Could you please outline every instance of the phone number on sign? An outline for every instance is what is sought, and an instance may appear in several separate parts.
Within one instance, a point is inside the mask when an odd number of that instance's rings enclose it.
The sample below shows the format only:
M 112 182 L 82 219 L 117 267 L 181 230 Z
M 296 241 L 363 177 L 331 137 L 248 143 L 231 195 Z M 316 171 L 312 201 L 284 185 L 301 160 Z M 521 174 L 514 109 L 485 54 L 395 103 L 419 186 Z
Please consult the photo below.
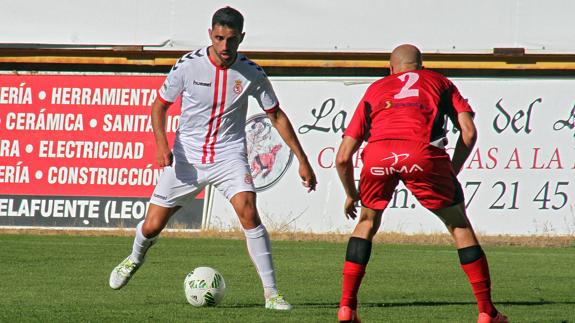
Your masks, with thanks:
M 466 209 L 481 195 L 489 193 L 486 204 L 490 210 L 517 210 L 521 207 L 520 202 L 526 203 L 519 197 L 527 195 L 528 202 L 532 204 L 540 210 L 560 210 L 569 205 L 569 201 L 573 194 L 569 181 L 548 181 L 541 185 L 526 185 L 527 189 L 518 181 L 509 182 L 499 181 L 489 183 L 480 181 L 467 181 L 462 184 L 466 198 Z M 411 193 L 405 188 L 396 189 L 388 207 L 390 208 L 407 209 L 416 207 L 415 200 Z

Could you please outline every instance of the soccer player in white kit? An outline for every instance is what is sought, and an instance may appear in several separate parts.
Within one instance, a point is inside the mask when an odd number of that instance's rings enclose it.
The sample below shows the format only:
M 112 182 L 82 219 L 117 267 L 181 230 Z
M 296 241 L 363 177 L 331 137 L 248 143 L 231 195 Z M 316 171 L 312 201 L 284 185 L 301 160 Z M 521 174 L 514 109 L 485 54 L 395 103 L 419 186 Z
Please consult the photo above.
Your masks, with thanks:
M 156 143 L 155 161 L 161 167 L 165 167 L 152 196 L 145 220 L 138 224 L 131 254 L 112 270 L 109 281 L 111 289 L 119 289 L 126 285 L 133 275 L 143 263 L 146 252 L 166 225 L 171 216 L 189 199 L 195 197 L 208 183 L 216 186 L 232 204 L 245 233 L 248 251 L 264 286 L 265 308 L 287 311 L 293 307 L 277 291 L 269 236 L 257 212 L 255 190 L 246 154 L 245 131 L 248 97 L 253 96 L 299 161 L 299 174 L 305 187 L 310 191 L 315 190 L 316 177 L 288 118 L 281 109 L 270 82 L 262 69 L 237 51 L 244 37 L 242 14 L 232 8 L 226 7 L 216 11 L 212 18 L 212 28 L 208 30 L 212 45 L 184 55 L 172 68 L 159 92 L 159 96 L 152 106 L 151 116 Z M 181 94 L 182 100 L 180 126 L 171 152 L 167 139 L 165 128 L 167 109 Z

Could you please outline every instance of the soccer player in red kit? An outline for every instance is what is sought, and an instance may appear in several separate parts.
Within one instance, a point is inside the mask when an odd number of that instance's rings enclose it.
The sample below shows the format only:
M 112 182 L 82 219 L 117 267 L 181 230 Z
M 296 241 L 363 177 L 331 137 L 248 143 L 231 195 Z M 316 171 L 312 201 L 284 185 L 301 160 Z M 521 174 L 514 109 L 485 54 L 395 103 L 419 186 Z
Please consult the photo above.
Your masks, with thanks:
M 358 222 L 348 243 L 343 272 L 342 293 L 338 315 L 339 322 L 360 322 L 357 312 L 357 295 L 371 252 L 373 238 L 381 224 L 382 214 L 387 206 L 400 179 L 423 206 L 433 212 L 443 221 L 455 242 L 462 268 L 467 275 L 476 298 L 479 311 L 478 322 L 507 322 L 507 318 L 496 309 L 491 300 L 490 279 L 488 262 L 466 215 L 462 187 L 456 178 L 477 139 L 472 109 L 452 82 L 438 73 L 423 69 L 420 51 L 414 46 L 405 44 L 394 49 L 390 58 L 390 75 L 373 83 L 362 98 L 344 135 L 337 154 L 336 167 L 346 193 L 344 212 L 347 218 L 356 219 L 355 203 L 361 199 L 362 207 Z M 443 148 L 447 142 L 444 126 L 445 117 L 449 117 L 460 132 L 452 160 Z M 368 141 L 362 153 L 363 166 L 360 176 L 359 193 L 355 185 L 352 157 L 364 141 Z

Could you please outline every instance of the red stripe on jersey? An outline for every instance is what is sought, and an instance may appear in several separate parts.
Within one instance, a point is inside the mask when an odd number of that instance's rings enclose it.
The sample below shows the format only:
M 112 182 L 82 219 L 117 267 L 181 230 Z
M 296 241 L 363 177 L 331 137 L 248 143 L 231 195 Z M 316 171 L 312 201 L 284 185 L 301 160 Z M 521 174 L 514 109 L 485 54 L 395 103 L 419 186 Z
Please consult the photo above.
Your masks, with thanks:
M 212 163 L 214 162 L 215 150 L 215 145 L 217 141 L 217 136 L 221 123 L 224 111 L 226 99 L 227 79 L 227 69 L 223 69 L 223 77 L 221 97 L 220 110 L 217 119 L 216 127 L 213 136 L 213 140 L 210 146 L 211 155 L 210 158 L 210 162 Z
M 158 94 L 158 99 L 163 103 L 169 105 L 173 104 L 173 102 L 168 101 L 163 98 L 159 95 Z
M 215 80 L 214 95 L 212 107 L 211 112 L 211 116 L 209 120 L 209 124 L 208 129 L 203 147 L 202 165 L 203 164 L 205 164 L 207 159 L 209 141 L 211 137 L 212 126 L 213 122 L 212 122 L 215 117 L 217 105 L 218 98 L 219 80 L 219 73 L 220 69 L 216 67 L 216 75 Z

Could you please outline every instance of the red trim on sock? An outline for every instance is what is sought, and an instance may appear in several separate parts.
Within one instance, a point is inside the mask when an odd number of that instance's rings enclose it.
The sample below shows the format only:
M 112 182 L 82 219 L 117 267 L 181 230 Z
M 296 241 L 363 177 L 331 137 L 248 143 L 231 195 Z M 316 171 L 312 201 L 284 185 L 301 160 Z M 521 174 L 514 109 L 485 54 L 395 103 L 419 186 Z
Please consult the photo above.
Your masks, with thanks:
M 489 269 L 487 259 L 484 254 L 480 259 L 468 264 L 461 265 L 462 268 L 467 275 L 477 302 L 478 309 L 480 313 L 486 313 L 491 314 L 497 312 L 491 300 L 491 285 Z
M 340 301 L 340 306 L 348 306 L 355 310 L 357 307 L 357 295 L 362 279 L 365 274 L 366 265 L 362 265 L 348 261 L 345 261 L 343 269 L 342 291 L 342 295 Z

